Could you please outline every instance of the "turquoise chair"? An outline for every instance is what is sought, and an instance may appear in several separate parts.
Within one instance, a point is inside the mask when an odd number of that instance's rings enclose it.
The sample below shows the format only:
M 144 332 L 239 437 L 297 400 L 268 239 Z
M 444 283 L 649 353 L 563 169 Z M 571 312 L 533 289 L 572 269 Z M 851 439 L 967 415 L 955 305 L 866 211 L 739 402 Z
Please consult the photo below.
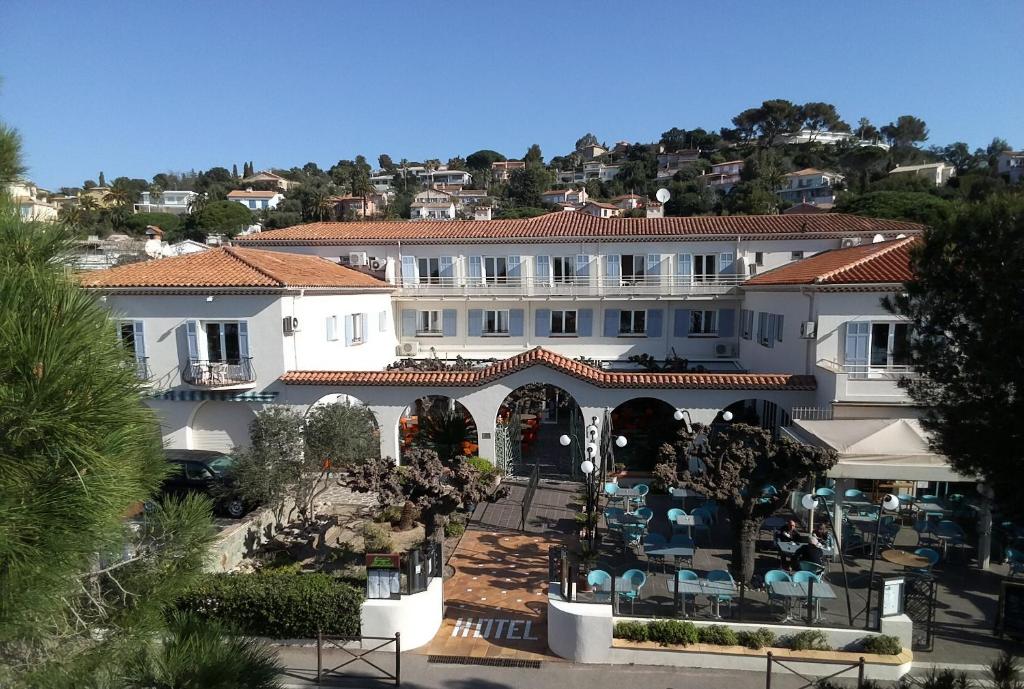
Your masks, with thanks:
M 707 580 L 711 582 L 720 581 L 726 581 L 732 583 L 735 587 L 735 582 L 731 574 L 725 570 L 710 570 L 707 575 Z M 717 596 L 712 596 L 712 598 L 716 598 L 719 606 L 724 602 L 729 604 L 730 608 L 730 615 L 731 617 L 733 599 L 732 595 L 726 594 L 722 594 Z
M 650 490 L 649 486 L 645 484 L 639 484 L 633 487 L 637 491 L 638 495 L 634 497 L 630 497 L 629 501 L 633 506 L 638 508 L 646 505 L 646 497 Z
M 628 590 L 623 590 L 617 591 L 618 597 L 628 599 L 631 604 L 631 613 L 634 611 L 636 600 L 640 597 L 642 589 L 646 581 L 646 575 L 643 571 L 635 569 L 629 569 L 621 577 L 623 584 L 629 587 Z
M 835 492 L 833 489 L 825 487 L 820 487 L 815 490 L 815 495 L 827 499 L 834 498 Z
M 793 580 L 797 582 L 796 575 L 799 574 L 813 574 L 820 582 L 826 570 L 825 566 L 809 561 L 799 561 L 799 571 L 794 574 Z
M 697 573 L 691 570 L 677 570 L 676 579 L 679 582 L 699 581 L 699 577 Z M 684 616 L 686 611 L 686 602 L 690 602 L 693 603 L 694 612 L 696 612 L 696 594 L 680 594 L 683 602 L 683 610 Z
M 857 489 L 847 489 L 844 493 L 844 498 L 850 500 L 862 501 L 866 501 L 866 498 L 863 492 Z
M 914 554 L 929 559 L 929 564 L 924 568 L 915 570 L 921 574 L 930 575 L 933 567 L 940 561 L 941 557 L 938 552 L 930 548 L 919 548 L 914 551 Z
M 589 572 L 587 577 L 587 581 L 594 595 L 595 600 L 606 602 L 610 600 L 610 596 L 612 584 L 612 579 L 610 574 L 603 570 L 596 569 Z
M 679 508 L 670 508 L 667 512 L 666 516 L 670 524 L 672 533 L 683 532 L 688 532 L 688 527 L 680 525 L 676 523 L 677 518 L 681 516 L 686 516 L 686 511 Z
M 652 509 L 647 507 L 641 507 L 634 513 L 636 517 L 644 520 L 646 526 L 648 526 L 653 518 L 654 514 Z
M 816 583 L 821 583 L 821 578 L 812 572 L 801 570 L 793 574 L 792 581 L 795 583 L 808 583 L 812 581 Z M 815 619 L 820 619 L 820 599 L 815 598 Z
M 770 585 L 775 583 L 786 582 L 791 582 L 792 579 L 788 573 L 782 570 L 771 570 L 765 573 L 764 579 L 765 585 L 768 592 L 768 596 L 770 607 L 774 602 L 779 604 L 785 614 L 788 598 L 776 595 L 772 591 Z
M 1018 574 L 1024 574 L 1024 552 L 1021 551 L 1014 548 L 1008 547 L 1005 551 L 1005 559 L 1009 569 L 1009 576 L 1012 577 Z

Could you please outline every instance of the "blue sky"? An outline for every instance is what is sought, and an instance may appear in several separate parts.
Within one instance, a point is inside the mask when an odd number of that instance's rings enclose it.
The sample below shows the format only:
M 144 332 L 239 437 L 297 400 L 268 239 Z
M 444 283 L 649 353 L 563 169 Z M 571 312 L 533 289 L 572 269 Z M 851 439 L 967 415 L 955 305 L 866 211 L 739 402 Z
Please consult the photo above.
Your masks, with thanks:
M 671 126 L 719 128 L 738 112 L 773 97 L 834 102 L 849 123 L 865 115 L 879 126 L 909 112 L 927 120 L 934 145 L 961 139 L 980 147 L 997 135 L 1024 147 L 1024 96 L 1020 39 L 1024 29 L 1024 2 L 929 0 L 803 3 L 735 2 L 564 2 L 558 1 L 382 2 L 50 2 L 0 2 L 0 118 L 22 131 L 30 175 L 45 188 L 78 184 L 99 174 L 149 178 L 158 171 L 199 169 L 253 160 L 258 168 L 316 162 L 324 167 L 362 152 L 373 164 L 381 151 L 397 159 L 446 158 L 490 147 L 515 158 L 536 142 L 548 157 L 567 152 L 580 135 L 591 130 L 602 140 L 653 140 Z

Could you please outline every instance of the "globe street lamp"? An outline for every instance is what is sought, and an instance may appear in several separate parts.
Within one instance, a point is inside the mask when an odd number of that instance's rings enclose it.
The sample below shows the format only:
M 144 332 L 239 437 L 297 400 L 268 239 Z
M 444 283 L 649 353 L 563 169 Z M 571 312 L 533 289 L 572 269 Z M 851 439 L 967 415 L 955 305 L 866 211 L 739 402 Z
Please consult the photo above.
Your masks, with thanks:
M 828 502 L 825 500 L 819 500 L 815 494 L 807 493 L 801 499 L 801 505 L 813 515 L 814 511 L 818 508 L 819 503 L 823 505 L 834 535 L 836 532 L 836 523 L 834 518 L 834 514 L 828 507 Z M 852 606 L 849 593 L 847 576 L 845 566 L 845 561 L 841 553 L 837 553 L 843 575 L 843 579 L 848 615 L 849 625 L 853 626 Z M 834 547 L 838 547 L 839 541 L 834 538 Z
M 874 581 L 873 577 L 878 551 L 878 544 L 883 513 L 887 510 L 890 511 L 895 511 L 899 509 L 900 503 L 898 497 L 892 494 L 886 494 L 881 501 L 879 505 L 879 513 L 877 517 L 874 539 L 871 545 L 872 556 L 868 582 L 867 600 L 865 608 L 865 628 L 869 628 L 870 622 L 870 612 Z
M 586 496 L 585 536 L 591 550 L 594 548 L 594 542 L 596 538 L 596 514 L 597 502 L 596 479 L 596 470 L 600 463 L 599 447 L 596 441 L 598 431 L 595 425 L 587 426 L 586 432 L 591 437 L 585 446 L 586 458 L 580 463 L 580 469 L 585 478 Z M 563 434 L 559 439 L 560 446 L 567 447 L 574 441 L 571 436 Z M 628 442 L 624 436 L 617 436 L 614 441 L 615 445 L 620 448 L 625 447 Z

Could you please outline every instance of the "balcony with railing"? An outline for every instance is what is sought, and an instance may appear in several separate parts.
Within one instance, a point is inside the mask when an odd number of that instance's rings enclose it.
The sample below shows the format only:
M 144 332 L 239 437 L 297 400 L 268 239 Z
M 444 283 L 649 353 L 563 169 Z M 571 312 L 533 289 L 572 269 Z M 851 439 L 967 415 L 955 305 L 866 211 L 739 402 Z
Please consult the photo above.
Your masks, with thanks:
M 136 377 L 140 380 L 144 381 L 150 379 L 150 374 L 149 361 L 148 357 L 136 357 L 132 362 Z
M 182 371 L 182 380 L 186 383 L 194 386 L 208 388 L 227 388 L 250 387 L 255 384 L 255 370 L 253 366 L 251 357 L 237 359 L 217 361 L 208 360 L 192 359 L 185 365 Z
M 734 293 L 747 277 L 738 275 L 711 275 L 707 276 L 648 276 L 632 278 L 611 277 L 599 278 L 572 277 L 553 279 L 531 277 L 463 278 L 420 278 L 418 282 L 400 282 L 398 292 L 399 297 L 494 297 L 517 298 L 580 297 L 600 298 L 605 297 L 677 297 L 723 295 Z
M 868 402 L 903 404 L 910 402 L 910 398 L 900 384 L 900 380 L 917 378 L 920 374 L 910 366 L 890 364 L 886 365 L 856 364 L 843 364 L 823 358 L 816 363 L 820 373 L 832 373 L 835 377 L 835 397 L 837 401 Z

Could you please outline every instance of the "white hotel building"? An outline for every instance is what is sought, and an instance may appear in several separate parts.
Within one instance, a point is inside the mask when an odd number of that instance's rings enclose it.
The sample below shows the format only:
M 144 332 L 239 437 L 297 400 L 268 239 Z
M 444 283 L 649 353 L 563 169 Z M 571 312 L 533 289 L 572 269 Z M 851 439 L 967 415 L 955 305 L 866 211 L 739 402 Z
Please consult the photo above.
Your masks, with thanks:
M 288 404 L 304 410 L 317 401 L 347 395 L 367 403 L 378 421 L 383 455 L 399 456 L 399 421 L 418 397 L 443 394 L 462 403 L 478 427 L 480 456 L 497 459 L 496 418 L 506 395 L 526 383 L 548 383 L 571 395 L 587 418 L 605 419 L 620 403 L 650 397 L 691 412 L 694 421 L 710 422 L 725 408 L 747 399 L 766 425 L 790 422 L 806 441 L 836 445 L 835 432 L 877 427 L 893 440 L 892 457 L 866 462 L 853 451 L 833 472 L 840 478 L 955 480 L 943 461 L 914 449 L 917 411 L 896 382 L 907 374 L 906 324 L 880 304 L 910 276 L 908 248 L 924 228 L 913 223 L 833 214 L 809 215 L 602 219 L 578 213 L 555 213 L 527 220 L 313 223 L 236 239 L 236 246 L 90 273 L 83 284 L 105 297 L 153 390 L 150 402 L 163 419 L 165 440 L 171 447 L 226 450 L 247 443 L 247 424 L 265 403 Z M 497 359 L 470 371 L 383 370 L 398 358 Z M 651 372 L 626 361 L 637 354 L 688 359 L 689 372 Z

